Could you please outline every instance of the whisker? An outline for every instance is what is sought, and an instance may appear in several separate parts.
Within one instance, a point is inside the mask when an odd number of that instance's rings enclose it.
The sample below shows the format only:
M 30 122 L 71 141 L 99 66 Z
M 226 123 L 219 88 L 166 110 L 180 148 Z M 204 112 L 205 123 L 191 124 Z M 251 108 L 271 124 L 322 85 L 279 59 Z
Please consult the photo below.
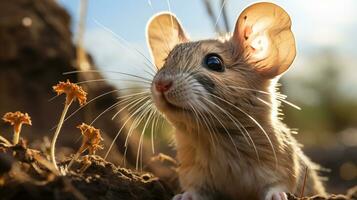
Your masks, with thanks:
M 216 150 L 215 139 L 218 144 L 219 142 L 219 141 L 216 134 L 215 127 L 212 126 L 210 122 L 214 121 L 210 117 L 211 121 L 198 109 L 197 110 L 200 117 L 201 115 L 201 118 L 205 124 L 208 129 L 208 131 L 210 135 L 211 140 L 214 147 L 214 151 L 216 151 Z M 208 110 L 207 106 L 204 106 L 204 107 L 201 104 L 200 107 L 204 109 L 201 110 Z M 211 115 L 208 116 L 211 117 Z
M 132 112 L 131 114 L 122 125 L 118 132 L 117 133 L 113 140 L 104 157 L 104 159 L 106 159 L 110 152 L 112 148 L 115 143 L 115 142 L 126 125 L 130 120 L 137 112 L 136 110 L 133 114 Z M 130 104 L 125 107 L 128 107 L 129 105 L 133 105 L 131 106 L 134 107 L 140 103 L 142 101 L 139 101 L 133 100 L 137 102 L 135 103 L 134 101 L 134 105 Z M 144 105 L 141 105 L 142 108 L 145 104 L 142 104 Z M 139 109 L 140 108 L 136 109 L 139 110 Z
M 162 37 L 164 40 L 166 48 L 164 50 L 167 55 L 168 55 L 170 51 L 170 47 L 163 30 L 164 30 L 162 24 L 161 25 L 160 21 L 158 21 L 160 28 L 160 32 L 162 36 Z M 149 5 L 152 10 L 154 11 L 154 9 L 151 3 Z M 158 69 L 158 66 L 155 67 Z
M 73 70 L 75 71 L 64 72 L 63 75 L 67 75 L 81 73 L 104 73 L 102 72 L 107 73 L 112 73 L 117 74 L 124 75 L 132 77 L 141 79 L 143 80 L 152 81 L 152 80 L 145 77 L 140 76 L 133 74 L 123 72 L 113 71 L 107 70 L 109 71 L 95 70 L 88 70 L 84 71 L 78 70 Z
M 116 92 L 120 91 L 116 89 L 117 90 L 112 90 L 103 94 L 100 95 L 94 98 L 89 101 L 84 105 L 79 107 L 79 108 L 74 111 L 64 119 L 64 123 L 65 122 L 69 119 L 74 115 L 85 107 L 92 102 L 102 97 L 115 92 Z M 57 126 L 56 124 L 55 126 L 51 128 L 51 130 L 55 129 Z
M 97 120 L 104 114 L 109 111 L 120 105 L 124 100 L 120 100 L 122 101 L 117 101 L 119 102 L 115 103 L 111 106 L 106 109 L 95 118 L 89 125 L 93 125 L 95 122 Z M 136 94 L 139 95 L 141 94 Z
M 139 101 L 139 103 L 150 98 L 148 94 L 149 94 L 149 92 L 145 92 L 145 93 L 141 95 L 146 95 L 144 96 L 139 98 L 140 97 L 132 97 L 121 100 L 123 101 L 123 103 L 128 101 L 132 101 L 131 100 L 133 101 L 131 102 L 124 107 L 120 109 L 120 110 L 115 113 L 111 119 L 112 120 L 114 120 L 120 113 L 121 112 L 125 109 L 126 109 L 128 105 L 131 105 L 136 102 Z M 132 100 L 133 98 L 137 98 L 138 99 Z M 130 109 L 134 108 L 132 107 L 128 108 Z
M 221 16 L 226 3 L 226 0 L 223 0 L 223 2 L 218 15 L 215 23 L 214 28 L 217 29 L 217 27 L 219 20 Z
M 288 105 L 298 110 L 300 110 L 302 109 L 298 106 L 292 103 L 291 102 L 284 99 L 281 99 L 279 98 L 277 99 Z
M 173 20 L 172 15 L 170 15 L 171 27 L 172 32 L 174 29 Z M 169 12 L 171 13 L 171 9 L 170 0 L 166 0 Z
M 98 79 L 88 80 L 74 83 L 78 85 L 79 85 L 87 83 L 103 82 L 110 80 L 113 81 L 116 81 L 114 80 L 122 81 L 135 82 L 145 84 L 151 85 L 151 81 L 137 80 L 121 79 L 104 78 L 103 78 L 102 79 Z
M 93 19 L 94 23 L 96 24 L 110 34 L 115 38 L 118 40 L 119 44 L 123 45 L 122 46 L 135 51 L 138 54 L 144 58 L 146 62 L 148 62 L 151 66 L 148 68 L 151 70 L 155 73 L 156 71 L 155 72 L 156 67 L 147 56 L 145 56 L 143 52 L 142 52 L 138 49 L 133 46 L 125 39 L 116 33 L 115 33 L 109 28 L 104 25 L 97 20 L 95 19 Z M 121 41 L 122 43 L 119 42 Z M 152 66 L 154 67 L 151 67 Z
M 138 112 L 139 114 L 139 116 L 134 120 L 133 124 L 135 124 L 135 126 L 131 126 L 129 130 L 128 134 L 125 141 L 125 146 L 129 145 L 128 144 L 128 140 L 131 135 L 131 132 L 139 125 L 136 122 L 142 118 L 145 113 L 149 108 L 145 106 L 149 106 L 151 102 L 149 101 L 146 102 L 141 106 L 137 109 L 136 110 L 133 114 L 136 115 Z
M 155 154 L 155 151 L 154 138 L 155 122 L 158 118 L 157 110 L 153 107 L 152 109 L 154 110 L 153 116 L 154 116 L 152 121 L 151 124 L 151 143 L 152 153 Z
M 89 104 L 94 101 L 100 98 L 112 93 L 121 91 L 129 89 L 137 89 L 133 87 L 131 88 L 125 88 L 113 90 L 106 93 L 104 93 L 95 97 L 89 101 L 84 105 L 80 107 L 74 111 L 64 119 L 64 123 L 65 122 L 75 115 L 75 114 L 81 110 Z M 57 126 L 58 125 L 54 125 L 50 130 L 54 130 Z M 134 95 L 136 95 L 135 93 Z
M 257 98 L 257 99 L 269 107 L 272 108 L 272 107 L 271 103 L 268 102 L 258 97 Z
M 152 107 L 151 109 L 151 105 L 150 108 L 148 112 L 148 116 L 143 128 L 141 132 L 141 136 L 140 136 L 138 148 L 137 153 L 136 164 L 136 168 L 138 168 L 139 158 L 141 154 L 141 160 L 143 156 L 142 150 L 143 140 L 143 139 L 146 127 L 147 127 L 148 123 L 151 119 L 153 112 Z M 141 161 L 141 170 L 142 168 L 142 159 Z M 139 153 L 140 152 L 142 153 Z
M 138 126 L 144 118 L 146 114 L 150 111 L 150 108 L 148 107 L 142 107 L 142 109 L 139 109 L 135 110 L 140 112 L 140 113 L 133 122 L 130 127 L 128 133 L 126 137 L 125 144 L 124 144 L 127 150 L 128 147 L 128 143 L 129 139 L 133 132 Z M 142 105 L 149 106 L 151 102 L 147 102 Z M 138 169 L 138 162 L 136 162 L 136 169 Z M 140 138 L 139 141 L 138 145 L 140 148 Z M 138 159 L 138 153 L 137 155 L 137 161 Z
M 52 101 L 61 95 L 56 95 L 52 97 L 47 101 L 50 102 Z
M 248 145 L 252 145 L 258 160 L 259 163 L 260 161 L 260 157 L 257 149 L 253 139 L 252 138 L 249 133 L 238 119 L 230 113 L 222 108 L 222 107 L 213 102 L 206 98 L 202 95 L 201 94 L 202 98 L 206 99 L 206 101 L 209 101 L 213 104 L 229 118 L 240 131 L 246 141 Z M 199 95 L 198 93 L 197 95 Z M 243 131 L 244 129 L 244 133 Z M 249 138 L 249 140 L 247 139 Z M 248 138 L 247 137 L 248 135 Z
M 114 32 L 110 29 L 95 19 L 94 20 L 95 24 L 96 24 L 102 28 L 107 32 L 111 34 L 113 36 L 119 40 L 123 42 L 123 45 L 122 43 L 118 43 L 124 46 L 129 49 L 133 50 L 138 54 L 142 56 L 149 64 L 155 68 L 153 68 L 149 67 L 149 69 L 153 70 L 154 74 L 156 72 L 155 70 L 156 68 L 154 67 L 156 67 L 149 58 L 146 57 L 141 51 L 134 47 L 126 40 L 118 34 Z
M 276 167 L 278 166 L 278 162 L 275 149 L 273 144 L 269 136 L 266 132 L 265 130 L 257 120 L 256 120 L 250 115 L 242 109 L 238 107 L 230 102 L 216 95 L 207 93 L 215 98 L 220 100 L 230 105 L 238 110 L 242 113 L 246 115 L 250 120 L 252 120 L 263 133 L 267 139 L 273 151 L 275 161 L 276 165 Z
M 127 148 L 128 144 L 128 140 L 130 136 L 131 136 L 133 131 L 141 124 L 141 122 L 150 110 L 150 108 L 149 107 L 145 107 L 151 104 L 149 103 L 151 102 L 147 102 L 144 104 L 142 104 L 146 106 L 144 107 L 141 107 L 141 109 L 137 109 L 138 113 L 140 113 L 135 119 L 131 125 L 127 136 L 125 141 L 125 145 Z M 138 170 L 138 165 L 139 153 L 138 151 L 137 154 L 137 158 L 136 167 Z M 138 149 L 139 152 L 140 146 L 140 144 L 141 142 L 139 138 Z M 132 115 L 135 116 L 135 115 L 136 114 Z M 143 129 L 142 131 L 144 131 Z M 140 137 L 141 139 L 141 136 Z
M 223 128 L 227 134 L 235 148 L 235 150 L 239 158 L 240 158 L 241 154 L 240 156 L 239 150 L 236 144 L 233 139 L 233 138 L 223 123 L 219 118 L 219 117 L 215 116 L 217 115 L 215 114 L 210 110 L 212 109 L 207 109 L 208 112 L 211 113 L 212 116 L 216 118 L 216 119 L 220 124 Z M 201 97 L 206 100 L 206 101 L 210 103 L 218 108 L 222 108 L 216 104 L 208 99 L 202 95 Z
M 201 125 L 201 124 L 199 120 L 199 118 L 198 114 L 196 110 L 189 101 L 188 103 L 190 107 L 194 113 L 195 117 L 196 125 L 198 128 L 198 133 Z
M 276 97 L 276 99 L 294 108 L 298 110 L 300 110 L 302 109 L 298 106 L 286 100 L 287 96 L 279 93 L 275 93 Z M 226 86 L 229 87 L 237 89 L 252 91 L 267 95 L 271 95 L 271 93 L 265 91 L 253 89 L 251 88 L 247 88 L 236 86 Z
M 238 89 L 250 91 L 257 92 L 262 94 L 271 95 L 271 93 L 269 92 L 265 92 L 267 91 L 260 90 L 249 88 L 242 87 L 238 86 L 232 86 L 228 85 L 227 87 Z M 288 96 L 281 94 L 275 94 L 279 97 L 281 98 L 285 98 Z

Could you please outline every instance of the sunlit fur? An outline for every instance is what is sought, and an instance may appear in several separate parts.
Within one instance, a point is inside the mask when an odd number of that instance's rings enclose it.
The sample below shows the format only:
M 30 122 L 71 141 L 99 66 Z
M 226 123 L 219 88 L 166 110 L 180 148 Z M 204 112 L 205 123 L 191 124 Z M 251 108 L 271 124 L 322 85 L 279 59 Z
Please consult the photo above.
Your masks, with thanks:
M 222 40 L 208 40 L 178 44 L 170 53 L 164 65 L 158 72 L 154 78 L 151 90 L 154 103 L 176 129 L 175 139 L 178 159 L 180 164 L 179 171 L 180 183 L 184 191 L 193 191 L 205 199 L 226 195 L 225 197 L 233 199 L 261 199 L 269 188 L 280 187 L 285 191 L 297 194 L 301 191 L 305 168 L 308 165 L 308 179 L 305 188 L 305 194 L 323 194 L 324 190 L 312 164 L 301 152 L 299 145 L 291 135 L 290 130 L 276 117 L 279 94 L 275 94 L 274 87 L 275 81 L 263 77 L 239 55 L 239 50 L 231 40 L 220 39 Z M 216 53 L 221 56 L 226 68 L 224 72 L 217 72 L 211 71 L 204 66 L 203 59 L 208 53 Z M 169 79 L 174 81 L 172 88 L 163 95 L 155 90 L 155 82 L 161 79 Z M 214 85 L 211 89 L 207 89 L 198 80 L 200 76 L 207 77 Z

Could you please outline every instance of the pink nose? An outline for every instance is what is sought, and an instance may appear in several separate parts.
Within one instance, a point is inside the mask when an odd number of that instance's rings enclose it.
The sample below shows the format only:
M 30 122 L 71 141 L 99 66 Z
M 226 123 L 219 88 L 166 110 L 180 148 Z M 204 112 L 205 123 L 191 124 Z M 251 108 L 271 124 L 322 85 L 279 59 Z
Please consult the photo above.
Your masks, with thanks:
M 156 86 L 157 91 L 161 92 L 165 92 L 169 90 L 172 85 L 172 81 L 170 80 L 165 81 L 161 80 L 159 82 L 158 80 L 155 84 L 155 88 Z

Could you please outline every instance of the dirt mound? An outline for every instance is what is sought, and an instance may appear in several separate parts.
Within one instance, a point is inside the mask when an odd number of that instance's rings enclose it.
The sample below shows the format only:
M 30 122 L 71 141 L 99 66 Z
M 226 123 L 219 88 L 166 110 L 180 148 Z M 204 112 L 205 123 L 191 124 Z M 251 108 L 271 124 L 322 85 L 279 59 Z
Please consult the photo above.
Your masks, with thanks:
M 151 174 L 147 173 L 138 172 L 124 168 L 118 167 L 98 156 L 89 156 L 83 157 L 74 164 L 72 170 L 68 171 L 65 176 L 59 174 L 47 160 L 43 154 L 39 151 L 27 148 L 22 144 L 11 146 L 0 144 L 0 193 L 1 199 L 103 199 L 107 200 L 114 199 L 154 199 L 158 200 L 163 199 L 169 199 L 173 196 L 173 192 L 162 182 Z M 68 160 L 61 164 L 68 164 Z

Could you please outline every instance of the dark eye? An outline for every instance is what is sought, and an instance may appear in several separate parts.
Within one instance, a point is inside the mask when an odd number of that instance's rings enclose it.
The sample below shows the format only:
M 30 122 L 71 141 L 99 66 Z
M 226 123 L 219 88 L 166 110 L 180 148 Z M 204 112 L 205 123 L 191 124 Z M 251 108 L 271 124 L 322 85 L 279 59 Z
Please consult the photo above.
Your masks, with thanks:
M 224 71 L 224 67 L 223 62 L 219 55 L 215 54 L 209 54 L 205 57 L 204 62 L 205 65 L 208 69 L 219 72 L 223 72 Z

